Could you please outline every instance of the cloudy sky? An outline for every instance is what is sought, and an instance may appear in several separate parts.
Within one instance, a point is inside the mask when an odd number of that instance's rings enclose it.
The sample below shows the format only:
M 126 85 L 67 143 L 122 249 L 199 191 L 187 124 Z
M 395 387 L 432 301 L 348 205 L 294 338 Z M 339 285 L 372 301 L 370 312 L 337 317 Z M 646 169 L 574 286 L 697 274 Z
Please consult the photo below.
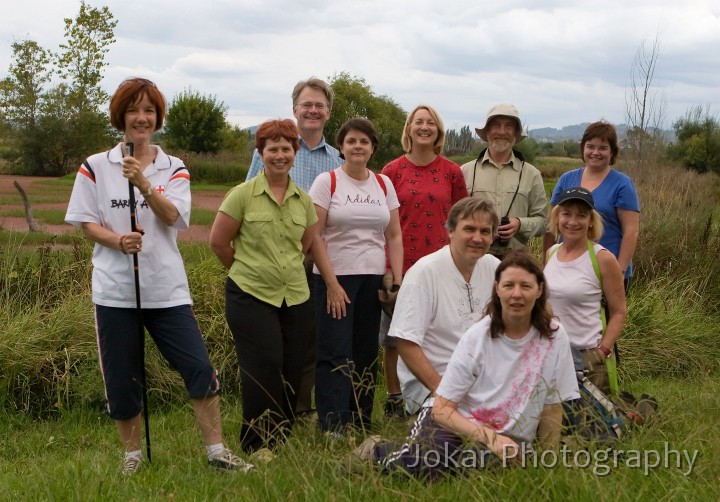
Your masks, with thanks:
M 716 0 L 607 0 L 598 3 L 573 0 L 507 0 L 501 3 L 478 0 L 195 0 L 87 0 L 90 6 L 108 6 L 118 22 L 103 85 L 109 94 L 127 76 L 142 76 L 154 80 L 169 99 L 188 86 L 204 94 L 212 94 L 228 106 L 228 120 L 245 128 L 270 118 L 291 116 L 290 90 L 297 81 L 313 75 L 323 78 L 345 71 L 364 78 L 377 94 L 392 96 L 406 111 L 423 102 L 436 107 L 450 129 L 479 123 L 493 103 L 514 102 L 529 128 L 565 126 L 604 118 L 613 122 L 625 122 L 625 93 L 635 55 L 643 40 L 650 46 L 659 32 L 662 47 L 653 84 L 666 104 L 666 127 L 693 105 L 709 105 L 716 115 L 720 110 L 720 3 Z M 76 17 L 80 0 L 21 0 L 4 10 L 0 24 L 0 76 L 5 76 L 11 60 L 11 42 L 30 38 L 54 52 L 63 41 L 64 19 Z

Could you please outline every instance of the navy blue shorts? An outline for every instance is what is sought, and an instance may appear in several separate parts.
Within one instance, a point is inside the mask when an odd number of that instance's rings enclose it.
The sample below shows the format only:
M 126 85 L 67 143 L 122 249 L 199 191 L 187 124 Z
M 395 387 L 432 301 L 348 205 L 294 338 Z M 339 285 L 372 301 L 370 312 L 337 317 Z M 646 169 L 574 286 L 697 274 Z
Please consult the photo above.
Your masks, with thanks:
M 137 310 L 94 305 L 98 346 L 109 416 L 116 420 L 125 420 L 137 416 L 142 408 L 142 344 L 144 340 L 139 335 Z M 180 373 L 190 397 L 199 399 L 216 395 L 220 387 L 216 372 L 211 363 L 190 304 L 159 309 L 142 309 L 143 323 L 161 353 L 171 366 Z

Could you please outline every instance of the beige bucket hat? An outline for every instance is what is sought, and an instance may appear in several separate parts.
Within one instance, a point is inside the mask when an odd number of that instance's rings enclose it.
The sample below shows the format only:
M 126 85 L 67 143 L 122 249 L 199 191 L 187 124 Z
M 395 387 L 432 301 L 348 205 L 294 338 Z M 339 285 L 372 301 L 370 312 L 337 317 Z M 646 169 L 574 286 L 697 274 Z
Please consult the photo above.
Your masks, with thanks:
M 482 140 L 487 142 L 486 128 L 488 123 L 493 117 L 502 116 L 506 116 L 515 119 L 517 122 L 518 128 L 518 132 L 515 139 L 515 143 L 518 143 L 526 138 L 527 134 L 523 127 L 517 108 L 511 104 L 496 104 L 489 111 L 486 119 L 482 126 L 475 128 L 475 131 Z

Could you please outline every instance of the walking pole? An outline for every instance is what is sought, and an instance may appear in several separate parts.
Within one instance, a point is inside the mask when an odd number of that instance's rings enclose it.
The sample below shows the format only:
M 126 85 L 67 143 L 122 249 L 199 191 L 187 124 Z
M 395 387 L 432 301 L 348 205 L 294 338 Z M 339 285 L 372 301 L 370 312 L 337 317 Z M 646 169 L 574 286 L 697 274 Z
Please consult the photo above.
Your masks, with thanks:
M 134 280 L 136 299 L 136 309 L 138 320 L 138 334 L 140 340 L 142 367 L 141 378 L 143 409 L 143 413 L 145 429 L 146 451 L 148 462 L 151 462 L 151 447 L 149 421 L 148 401 L 145 366 L 144 329 L 141 305 L 141 301 L 139 275 L 138 254 L 132 253 L 133 258 Z M 134 185 L 128 180 L 131 229 L 132 233 L 137 231 L 136 218 L 136 203 L 134 191 Z M 125 143 L 127 155 L 132 157 L 134 153 L 134 143 Z

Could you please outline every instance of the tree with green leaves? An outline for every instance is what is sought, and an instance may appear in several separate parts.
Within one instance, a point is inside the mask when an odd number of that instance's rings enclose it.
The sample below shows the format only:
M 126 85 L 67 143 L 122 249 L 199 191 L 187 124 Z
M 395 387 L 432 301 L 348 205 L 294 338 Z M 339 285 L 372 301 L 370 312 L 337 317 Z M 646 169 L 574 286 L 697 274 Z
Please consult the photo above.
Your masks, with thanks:
M 23 174 L 43 174 L 42 167 L 44 163 L 44 148 L 42 143 L 40 125 L 46 85 L 50 80 L 53 72 L 50 66 L 52 54 L 34 41 L 27 39 L 12 44 L 13 54 L 8 74 L 0 83 L 0 104 L 2 111 L 4 127 L 8 141 L 8 147 L 3 156 L 13 165 L 21 165 Z
M 329 119 L 325 126 L 325 136 L 328 142 L 333 144 L 337 132 L 342 124 L 354 117 L 365 117 L 372 121 L 378 134 L 380 143 L 378 149 L 371 159 L 370 166 L 376 169 L 380 169 L 389 161 L 400 156 L 403 152 L 400 140 L 407 113 L 391 98 L 385 95 L 377 96 L 363 78 L 351 76 L 347 71 L 332 76 L 329 81 L 334 93 L 333 108 Z
M 117 22 L 107 6 L 99 8 L 90 7 L 82 0 L 78 14 L 74 19 L 64 18 L 66 42 L 60 45 L 61 52 L 57 57 L 58 71 L 61 77 L 69 83 L 70 95 L 75 105 L 82 111 L 97 111 L 107 102 L 109 98 L 100 85 L 103 75 L 103 70 L 108 64 L 105 59 L 111 45 L 115 43 L 114 32 Z
M 163 137 L 169 148 L 184 150 L 195 152 L 215 153 L 222 147 L 226 132 L 226 117 L 227 107 L 213 95 L 205 96 L 191 89 L 185 89 L 174 98 L 168 109 Z
M 50 143 L 56 153 L 48 162 L 51 169 L 62 174 L 73 171 L 84 157 L 108 146 L 114 134 L 110 127 L 104 109 L 109 97 L 100 85 L 104 69 L 108 64 L 105 59 L 110 47 L 115 42 L 114 33 L 117 22 L 107 6 L 92 7 L 82 1 L 77 16 L 73 19 L 65 18 L 65 43 L 60 45 L 61 53 L 57 56 L 58 74 L 65 79 L 65 87 L 48 96 L 45 120 L 47 129 L 61 131 L 65 126 L 66 134 L 52 135 Z M 69 115 L 63 111 L 64 107 L 72 111 Z
M 249 131 L 242 129 L 236 125 L 232 125 L 226 122 L 223 133 L 222 145 L 222 149 L 243 156 L 251 155 L 254 148 L 253 136 Z
M 50 52 L 38 45 L 35 41 L 27 39 L 12 44 L 13 55 L 9 70 L 9 75 L 0 82 L 0 102 L 5 120 L 11 123 L 14 128 L 23 129 L 31 128 L 35 126 L 38 116 L 44 88 L 53 75 L 50 66 L 52 56 Z
M 673 125 L 676 137 L 676 142 L 668 147 L 667 152 L 668 157 L 681 162 L 688 168 L 702 173 L 711 171 L 720 174 L 720 122 L 717 117 L 711 114 L 709 106 L 696 106 L 689 109 L 684 117 L 677 120 Z
M 65 43 L 61 45 L 62 54 L 56 55 L 31 40 L 13 43 L 13 57 L 8 76 L 0 82 L 0 103 L 10 142 L 6 157 L 17 171 L 25 174 L 62 175 L 73 171 L 86 156 L 109 146 L 113 136 L 103 109 L 109 96 L 100 87 L 108 47 L 114 42 L 113 31 L 117 23 L 107 7 L 98 8 L 90 7 L 83 0 L 78 15 L 73 19 L 65 19 Z M 66 81 L 51 89 L 46 88 L 54 74 L 50 66 L 53 62 L 57 64 L 57 74 Z
M 72 108 L 68 108 L 67 104 L 72 101 L 72 92 L 67 84 L 62 83 L 48 92 L 44 101 L 40 120 L 38 124 L 39 134 L 38 155 L 43 155 L 42 163 L 45 175 L 62 175 L 75 171 L 83 160 L 89 155 L 110 146 L 115 132 L 109 128 L 107 116 L 94 109 L 85 110 Z

